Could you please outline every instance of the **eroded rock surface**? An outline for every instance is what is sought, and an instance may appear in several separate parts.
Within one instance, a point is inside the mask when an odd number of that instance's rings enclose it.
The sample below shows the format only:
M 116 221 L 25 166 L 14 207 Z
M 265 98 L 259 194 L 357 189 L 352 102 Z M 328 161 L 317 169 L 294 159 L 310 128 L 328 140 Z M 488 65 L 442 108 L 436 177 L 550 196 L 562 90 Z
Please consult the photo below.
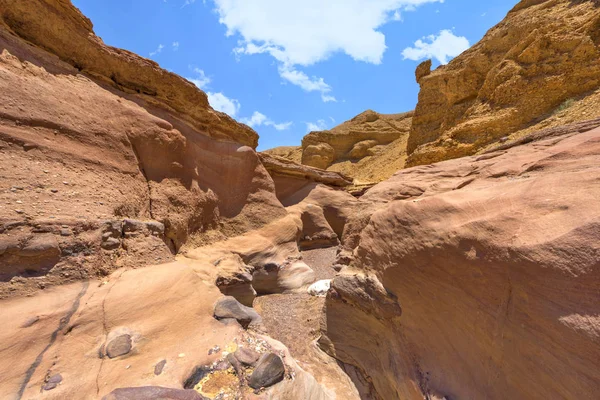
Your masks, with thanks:
M 4 205 L 0 212 L 0 297 L 28 293 L 60 283 L 106 275 L 117 268 L 168 262 L 195 235 L 214 230 L 227 237 L 255 229 L 286 214 L 276 196 L 274 183 L 255 152 L 257 136 L 253 130 L 210 108 L 205 94 L 189 82 L 158 67 L 156 63 L 126 51 L 106 46 L 93 33 L 91 24 L 68 0 L 25 1 L 3 0 L 0 5 L 0 179 L 8 184 L 0 189 L 0 200 Z
M 569 104 L 585 98 L 600 87 L 600 65 L 597 61 L 600 56 L 600 11 L 597 1 L 548 0 L 532 1 L 525 0 L 518 3 L 501 22 L 487 33 L 482 40 L 446 65 L 430 71 L 431 63 L 421 65 L 417 70 L 416 76 L 421 88 L 408 143 L 408 165 L 420 165 L 468 155 L 517 131 L 551 117 Z M 578 117 L 583 120 L 597 116 L 597 96 L 592 96 L 595 107 Z
M 288 147 L 271 149 L 264 152 L 273 156 L 287 159 L 301 164 L 344 174 L 354 179 L 356 183 L 376 183 L 388 178 L 397 170 L 403 168 L 406 157 L 406 143 L 411 126 L 412 112 L 397 114 L 382 114 L 369 110 L 329 130 L 312 132 L 303 138 L 302 147 L 297 149 Z
M 598 334 L 600 329 L 597 289 L 600 284 L 600 263 L 598 241 L 600 179 L 600 128 L 583 133 L 575 132 L 492 153 L 403 170 L 367 192 L 360 201 L 371 201 L 374 211 L 358 237 L 344 239 L 346 246 L 354 249 L 351 263 L 333 281 L 327 299 L 326 318 L 321 346 L 344 363 L 357 367 L 371 392 L 382 398 L 422 398 L 423 393 L 434 398 L 593 398 L 600 387 Z

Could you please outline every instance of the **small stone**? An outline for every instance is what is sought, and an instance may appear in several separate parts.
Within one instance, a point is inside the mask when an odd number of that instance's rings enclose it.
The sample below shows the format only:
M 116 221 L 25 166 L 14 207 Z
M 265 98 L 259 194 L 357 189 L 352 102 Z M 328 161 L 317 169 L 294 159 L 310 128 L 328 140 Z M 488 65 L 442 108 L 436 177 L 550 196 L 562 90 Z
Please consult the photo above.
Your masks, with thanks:
M 258 389 L 271 386 L 283 380 L 285 372 L 285 368 L 282 358 L 273 353 L 268 353 L 261 357 L 255 369 L 249 379 L 249 386 L 254 389 Z
M 50 190 L 52 193 L 57 193 L 58 191 L 58 189 L 54 189 L 54 188 Z
M 17 200 L 16 203 L 18 204 L 22 204 L 24 203 L 20 200 Z
M 234 318 L 239 322 L 242 327 L 247 328 L 251 323 L 260 322 L 261 318 L 255 310 L 240 303 L 233 297 L 229 296 L 225 296 L 217 301 L 214 311 L 214 317 L 219 320 L 229 318 Z
M 132 343 L 131 336 L 127 334 L 124 334 L 117 337 L 110 341 L 106 347 L 106 353 L 109 358 L 115 358 L 127 354 L 131 351 L 132 347 Z
M 14 211 L 18 214 L 23 214 L 24 212 L 23 210 L 17 209 L 15 210 Z
M 121 244 L 120 240 L 115 238 L 110 237 L 108 238 L 102 242 L 101 247 L 106 250 L 113 250 L 118 248 L 122 245 Z
M 210 355 L 214 354 L 220 351 L 220 347 L 217 345 L 212 348 L 210 350 L 209 348 L 208 355 Z
M 60 235 L 64 237 L 71 236 L 72 234 L 70 230 L 66 229 L 62 229 L 61 228 Z
M 65 185 L 69 185 L 69 182 L 65 181 L 61 182 Z
M 158 363 L 155 366 L 154 370 L 154 374 L 157 376 L 161 374 L 167 361 L 163 359 Z
M 47 391 L 55 388 L 61 383 L 63 378 L 60 374 L 55 374 L 49 378 L 43 386 L 42 388 Z
M 243 365 L 250 366 L 254 366 L 260 357 L 260 354 L 246 347 L 238 347 L 234 354 L 235 358 L 240 361 Z

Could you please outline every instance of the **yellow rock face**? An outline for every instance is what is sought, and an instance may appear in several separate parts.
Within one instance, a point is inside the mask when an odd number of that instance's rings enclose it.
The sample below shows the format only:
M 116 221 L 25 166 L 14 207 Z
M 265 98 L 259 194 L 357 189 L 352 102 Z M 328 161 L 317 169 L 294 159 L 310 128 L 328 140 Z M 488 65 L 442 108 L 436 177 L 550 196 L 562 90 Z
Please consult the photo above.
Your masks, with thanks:
M 429 65 L 423 64 L 417 70 L 417 79 L 421 87 L 408 144 L 408 166 L 432 163 L 473 154 L 483 147 L 517 131 L 550 117 L 568 99 L 581 99 L 600 87 L 600 9 L 594 1 L 553 0 L 549 1 L 521 1 L 500 24 L 490 30 L 480 42 L 445 66 L 429 72 Z

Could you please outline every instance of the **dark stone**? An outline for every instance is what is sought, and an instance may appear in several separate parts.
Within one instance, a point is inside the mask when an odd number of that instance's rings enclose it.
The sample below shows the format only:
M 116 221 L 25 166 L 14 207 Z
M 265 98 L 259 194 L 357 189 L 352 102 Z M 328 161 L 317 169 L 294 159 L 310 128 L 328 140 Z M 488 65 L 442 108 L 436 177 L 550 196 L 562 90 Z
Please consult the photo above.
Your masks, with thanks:
M 192 389 L 205 377 L 212 371 L 212 368 L 208 366 L 197 366 L 189 377 L 188 377 L 184 383 L 184 389 Z
M 148 221 L 150 222 L 146 222 L 146 226 L 149 231 L 153 234 L 159 236 L 163 236 L 165 232 L 165 226 L 163 223 L 156 221 Z
M 283 380 L 285 372 L 285 368 L 282 358 L 273 353 L 269 353 L 262 356 L 258 362 L 255 370 L 249 378 L 249 386 L 254 389 L 259 389 L 265 387 L 269 387 Z
M 115 358 L 127 354 L 131 351 L 132 347 L 132 343 L 131 336 L 127 334 L 125 334 L 116 337 L 107 344 L 106 349 L 106 353 L 109 358 Z
M 120 247 L 121 245 L 121 241 L 116 238 L 110 237 L 108 238 L 102 242 L 101 247 L 106 250 L 114 250 Z
M 260 354 L 257 352 L 245 347 L 238 347 L 234 354 L 235 358 L 240 361 L 243 365 L 250 366 L 254 366 L 260 357 Z
M 241 377 L 245 375 L 245 372 L 239 360 L 231 353 L 227 355 L 226 359 L 233 367 L 235 372 L 238 377 Z
M 161 361 L 155 365 L 154 372 L 154 374 L 158 376 L 159 375 L 161 374 L 166 364 L 166 360 L 163 360 Z
M 59 374 L 55 374 L 49 378 L 43 386 L 43 390 L 47 390 L 45 391 L 51 390 L 57 387 L 60 382 L 61 384 L 63 377 Z
M 250 324 L 259 322 L 261 319 L 254 309 L 243 305 L 234 298 L 229 296 L 227 296 L 218 300 L 215 306 L 214 313 L 214 317 L 219 320 L 228 318 L 232 318 L 238 321 L 242 327 L 247 328 Z
M 210 400 L 193 390 L 177 389 L 154 386 L 145 386 L 147 387 L 123 388 L 117 389 L 102 398 L 102 400 Z

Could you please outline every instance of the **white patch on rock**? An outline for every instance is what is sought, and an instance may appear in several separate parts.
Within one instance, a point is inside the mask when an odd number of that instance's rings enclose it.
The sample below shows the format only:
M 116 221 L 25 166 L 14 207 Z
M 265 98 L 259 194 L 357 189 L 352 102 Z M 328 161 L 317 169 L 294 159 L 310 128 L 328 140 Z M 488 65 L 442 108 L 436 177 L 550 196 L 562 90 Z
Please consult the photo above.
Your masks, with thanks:
M 313 296 L 317 296 L 322 297 L 326 296 L 327 293 L 330 288 L 331 284 L 331 279 L 327 280 L 322 280 L 315 283 L 311 285 L 308 289 L 308 293 Z

